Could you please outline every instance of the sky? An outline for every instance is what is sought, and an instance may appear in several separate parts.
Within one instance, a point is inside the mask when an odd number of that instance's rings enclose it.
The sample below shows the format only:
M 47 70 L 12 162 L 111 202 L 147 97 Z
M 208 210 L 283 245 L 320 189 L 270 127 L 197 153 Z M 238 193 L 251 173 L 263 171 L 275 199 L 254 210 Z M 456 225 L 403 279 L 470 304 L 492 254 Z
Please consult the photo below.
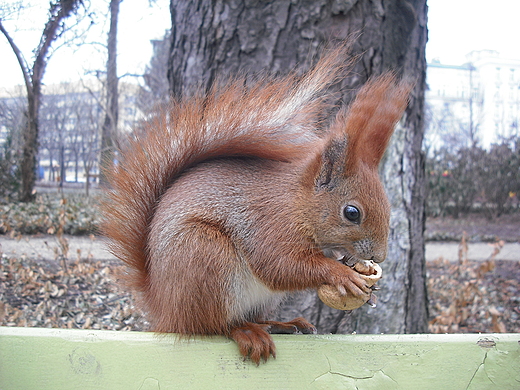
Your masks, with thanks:
M 465 62 L 465 55 L 474 50 L 490 49 L 498 51 L 503 56 L 510 59 L 520 59 L 520 46 L 518 42 L 520 35 L 520 0 L 494 0 L 491 6 L 489 0 L 428 0 L 429 13 L 428 17 L 429 33 L 426 55 L 428 62 L 436 58 L 445 64 L 461 64 Z M 151 39 L 160 39 L 171 25 L 169 10 L 169 0 L 156 0 L 155 5 L 149 6 L 149 0 L 126 0 L 121 3 L 118 36 L 118 74 L 142 74 L 152 54 Z M 102 46 L 96 43 L 106 43 L 108 0 L 90 0 L 97 10 L 94 18 L 95 22 L 86 40 L 87 44 L 72 48 L 60 46 L 50 59 L 44 79 L 47 84 L 84 78 L 89 70 L 103 70 L 106 59 Z M 39 5 L 29 9 L 28 13 L 12 20 L 4 20 L 4 24 L 24 53 L 27 58 L 31 60 L 31 51 L 37 44 L 46 19 L 47 1 L 37 0 L 31 2 Z M 4 36 L 0 34 L 0 89 L 24 82 L 15 57 Z M 14 2 L 4 0 L 0 5 Z
M 498 51 L 505 59 L 520 59 L 520 47 L 519 43 L 520 35 L 520 0 L 514 0 L 464 0 L 427 0 L 429 11 L 428 17 L 429 39 L 426 50 L 427 61 L 437 58 L 444 64 L 457 65 L 463 64 L 466 60 L 465 55 L 474 50 L 490 49 Z
M 121 2 L 118 26 L 118 75 L 142 74 L 152 55 L 151 39 L 160 39 L 171 26 L 169 7 L 169 0 L 156 0 L 152 7 L 149 0 L 126 0 Z M 109 19 L 108 12 L 108 0 L 90 0 L 95 10 L 94 21 L 89 33 L 85 40 L 86 44 L 70 47 L 61 46 L 52 54 L 44 76 L 44 82 L 48 84 L 63 81 L 72 81 L 90 75 L 96 70 L 103 70 L 106 66 L 106 50 L 102 45 L 106 45 Z M 39 0 L 26 2 L 38 4 L 19 17 L 4 21 L 4 25 L 32 65 L 32 50 L 37 46 L 47 18 L 48 1 Z M 0 33 L 0 65 L 2 69 L 0 73 L 0 88 L 23 83 L 23 76 L 15 56 L 2 33 Z M 0 5 L 15 2 L 11 0 L 0 2 Z M 53 47 L 57 47 L 60 41 L 54 41 Z

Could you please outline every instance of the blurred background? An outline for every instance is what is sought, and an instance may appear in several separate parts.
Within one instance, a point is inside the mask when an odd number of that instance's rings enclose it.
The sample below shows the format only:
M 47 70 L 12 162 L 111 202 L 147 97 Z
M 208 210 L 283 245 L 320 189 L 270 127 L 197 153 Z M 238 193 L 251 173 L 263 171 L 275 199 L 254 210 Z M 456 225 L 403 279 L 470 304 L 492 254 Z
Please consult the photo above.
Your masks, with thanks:
M 520 26 L 513 20 L 520 11 L 520 4 L 510 0 L 498 0 L 490 9 L 484 1 L 469 1 L 429 0 L 428 7 L 427 78 L 424 149 L 427 155 L 428 189 L 429 193 L 427 211 L 430 216 L 459 215 L 476 207 L 495 216 L 518 207 L 519 174 L 518 144 L 520 105 L 520 48 L 515 42 L 520 33 Z M 104 119 L 106 94 L 107 35 L 110 24 L 108 1 L 90 0 L 72 16 L 46 55 L 46 66 L 42 79 L 42 105 L 40 115 L 40 146 L 37 157 L 37 180 L 39 185 L 55 183 L 81 183 L 98 181 L 101 140 L 98 130 Z M 119 107 L 118 133 L 129 132 L 153 105 L 168 95 L 167 66 L 171 20 L 168 1 L 121 2 L 117 38 L 117 75 L 119 82 Z M 2 68 L 0 75 L 0 148 L 16 149 L 20 141 L 16 129 L 21 123 L 26 100 L 26 88 L 19 62 L 5 36 L 0 41 Z M 48 17 L 47 3 L 5 1 L 0 4 L 2 24 L 18 47 L 29 69 L 42 36 L 42 29 Z M 6 200 L 10 189 L 0 189 L 0 199 Z
M 172 26 L 171 8 L 181 3 L 166 0 L 146 1 L 83 0 L 46 2 L 36 1 L 0 1 L 0 229 L 5 275 L 19 275 L 9 280 L 10 298 L 2 297 L 0 324 L 12 326 L 58 326 L 121 329 L 146 329 L 146 321 L 133 307 L 131 297 L 117 288 L 110 266 L 114 259 L 102 250 L 96 231 L 100 216 L 96 209 L 101 181 L 100 162 L 108 159 L 117 163 L 117 149 L 128 134 L 157 106 L 165 103 L 173 89 L 167 75 L 171 68 Z M 492 6 L 482 0 L 428 0 L 425 80 L 421 153 L 424 158 L 424 236 L 426 243 L 425 280 L 428 290 L 428 332 L 520 331 L 518 290 L 520 275 L 517 245 L 520 239 L 520 46 L 516 43 L 520 34 L 520 3 L 513 0 L 496 0 Z M 38 129 L 34 149 L 24 150 L 27 137 L 23 130 L 31 121 L 31 104 L 37 104 Z M 472 245 L 484 245 L 485 255 L 471 254 Z M 61 278 L 74 272 L 76 288 Z M 21 249 L 5 249 L 14 242 L 27 245 Z M 28 260 L 34 269 L 37 274 L 26 274 Z M 88 310 L 77 303 L 80 296 Z M 51 256 L 54 262 L 42 261 Z M 88 268 L 81 259 L 90 261 Z

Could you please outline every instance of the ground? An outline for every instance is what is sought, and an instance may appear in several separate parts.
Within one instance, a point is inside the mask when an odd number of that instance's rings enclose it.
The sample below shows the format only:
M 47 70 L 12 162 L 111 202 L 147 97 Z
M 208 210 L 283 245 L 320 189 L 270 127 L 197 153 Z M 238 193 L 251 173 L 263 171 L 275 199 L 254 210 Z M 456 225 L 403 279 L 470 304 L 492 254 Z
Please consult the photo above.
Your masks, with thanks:
M 0 260 L 0 326 L 27 326 L 129 330 L 142 330 L 147 328 L 147 322 L 134 307 L 132 297 L 116 283 L 123 269 L 111 260 L 100 261 L 93 257 L 64 261 L 57 251 L 57 261 L 39 261 L 23 256 L 3 256 Z M 520 332 L 520 261 L 501 261 L 491 258 L 486 261 L 474 261 L 465 258 L 463 244 L 460 261 L 448 261 L 441 258 L 427 263 L 427 276 L 430 320 L 429 331 L 435 333 Z M 520 238 L 520 214 L 507 216 L 490 221 L 478 216 L 462 219 L 432 219 L 427 221 L 427 237 L 460 240 L 465 230 L 469 242 L 483 240 L 494 242 L 500 239 L 510 242 L 518 242 Z
M 430 304 L 430 331 L 436 333 L 520 332 L 520 263 L 516 261 L 500 261 L 492 259 L 482 262 L 464 258 L 466 245 L 461 245 L 462 251 L 458 262 L 450 262 L 441 258 L 427 263 L 427 280 Z M 468 246 L 473 242 L 487 241 L 491 243 L 495 242 L 499 250 L 501 240 L 508 242 L 520 242 L 520 212 L 491 219 L 483 215 L 473 214 L 464 218 L 431 218 L 427 220 L 425 236 L 428 240 L 466 242 Z

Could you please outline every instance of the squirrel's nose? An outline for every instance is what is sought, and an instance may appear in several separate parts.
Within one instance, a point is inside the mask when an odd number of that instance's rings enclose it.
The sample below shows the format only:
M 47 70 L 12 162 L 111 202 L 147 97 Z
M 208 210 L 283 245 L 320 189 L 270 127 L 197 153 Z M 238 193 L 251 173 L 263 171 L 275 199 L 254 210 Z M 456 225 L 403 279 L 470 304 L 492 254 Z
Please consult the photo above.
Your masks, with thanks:
M 386 247 L 379 250 L 373 252 L 373 256 L 371 260 L 372 260 L 376 263 L 380 263 L 384 261 L 386 259 L 387 255 L 387 249 Z
M 383 262 L 386 258 L 387 254 L 387 249 L 386 245 L 375 245 L 374 242 L 368 239 L 364 239 L 355 242 L 354 247 L 356 251 L 359 258 L 366 260 L 371 260 L 377 263 Z

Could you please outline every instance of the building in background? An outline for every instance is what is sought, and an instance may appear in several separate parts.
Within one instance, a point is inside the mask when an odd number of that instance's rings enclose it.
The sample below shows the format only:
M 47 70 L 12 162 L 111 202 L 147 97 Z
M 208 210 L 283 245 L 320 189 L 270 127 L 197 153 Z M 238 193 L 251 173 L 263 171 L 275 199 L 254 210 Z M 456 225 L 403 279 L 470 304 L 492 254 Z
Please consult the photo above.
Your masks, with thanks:
M 464 146 L 470 146 L 476 144 L 486 147 L 504 137 L 519 135 L 520 107 L 520 60 L 515 60 L 502 58 L 497 51 L 484 50 L 471 52 L 467 56 L 468 62 L 461 65 L 445 65 L 436 60 L 428 64 L 427 75 L 428 90 L 426 96 L 428 111 L 428 131 L 427 139 L 430 145 L 435 148 L 444 144 Z
M 103 82 L 94 79 L 75 82 L 45 85 L 43 89 L 42 104 L 40 111 L 39 135 L 38 176 L 39 180 L 84 182 L 87 177 L 91 180 L 97 178 L 99 171 L 101 125 L 104 118 L 104 106 L 105 100 Z M 19 85 L 7 90 L 3 90 L 0 96 L 0 149 L 6 142 L 8 137 L 16 138 L 23 124 L 23 113 L 27 104 L 25 88 Z M 119 82 L 119 133 L 130 131 L 142 115 L 136 103 L 139 90 L 139 85 Z

